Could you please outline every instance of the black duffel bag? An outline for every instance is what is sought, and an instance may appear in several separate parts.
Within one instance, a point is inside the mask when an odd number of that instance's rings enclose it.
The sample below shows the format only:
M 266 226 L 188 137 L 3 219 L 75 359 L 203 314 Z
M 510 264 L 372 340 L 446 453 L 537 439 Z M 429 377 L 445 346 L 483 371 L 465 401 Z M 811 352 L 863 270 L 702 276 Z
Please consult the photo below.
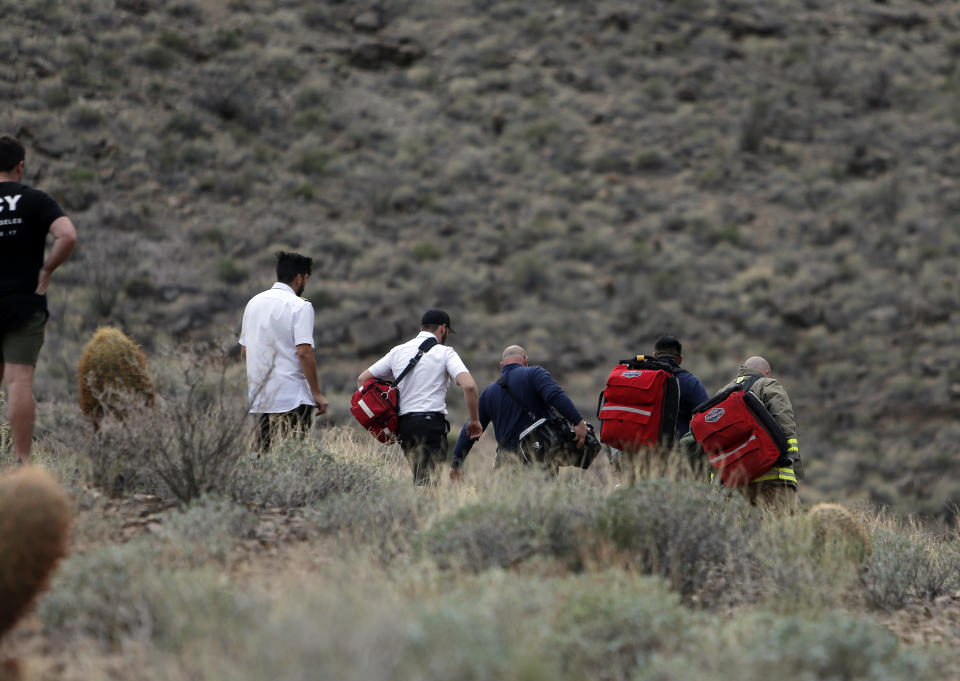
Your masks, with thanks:
M 587 469 L 600 451 L 601 445 L 595 435 L 592 424 L 587 424 L 588 432 L 582 447 L 577 447 L 575 432 L 564 418 L 540 418 L 519 434 L 519 456 L 526 464 L 535 463 L 551 467 L 572 466 Z

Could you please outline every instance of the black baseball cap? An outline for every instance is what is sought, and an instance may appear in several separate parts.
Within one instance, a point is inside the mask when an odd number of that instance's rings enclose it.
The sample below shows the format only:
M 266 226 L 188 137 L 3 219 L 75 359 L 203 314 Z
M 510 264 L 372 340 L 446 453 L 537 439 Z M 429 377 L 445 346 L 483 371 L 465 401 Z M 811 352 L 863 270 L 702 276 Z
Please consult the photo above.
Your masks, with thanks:
M 450 332 L 455 332 L 451 325 L 450 316 L 444 311 L 436 309 L 426 310 L 421 319 L 421 325 L 446 325 Z

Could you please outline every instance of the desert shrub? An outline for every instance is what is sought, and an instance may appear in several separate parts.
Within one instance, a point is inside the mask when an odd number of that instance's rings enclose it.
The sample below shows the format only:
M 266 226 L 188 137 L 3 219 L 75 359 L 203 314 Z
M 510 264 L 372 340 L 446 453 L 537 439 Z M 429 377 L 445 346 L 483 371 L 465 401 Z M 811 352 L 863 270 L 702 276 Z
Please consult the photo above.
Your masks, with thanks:
M 301 149 L 297 154 L 291 165 L 291 169 L 302 174 L 315 176 L 323 174 L 329 161 L 333 158 L 333 153 L 328 149 L 321 147 Z
M 894 610 L 902 607 L 912 598 L 932 599 L 946 592 L 960 587 L 960 554 L 954 544 L 944 544 L 900 530 L 881 527 L 871 536 L 871 552 L 865 561 L 862 582 L 869 603 L 875 607 L 886 610 Z
M 731 600 L 755 603 L 762 599 L 773 612 L 788 614 L 817 612 L 841 603 L 860 604 L 862 600 L 859 576 L 864 547 L 849 542 L 848 537 L 823 527 L 824 519 L 816 516 L 800 515 L 781 518 L 766 518 L 756 533 L 751 535 L 747 554 L 750 560 L 750 569 L 731 585 Z
M 445 253 L 433 241 L 419 241 L 412 249 L 413 258 L 420 263 L 440 260 Z
M 189 110 L 178 111 L 170 115 L 164 127 L 164 131 L 174 132 L 188 139 L 195 139 L 204 136 L 206 132 L 203 119 L 197 112 Z
M 164 526 L 167 532 L 167 541 L 174 543 L 188 565 L 198 567 L 211 563 L 223 564 L 227 562 L 234 543 L 239 539 L 248 539 L 254 535 L 257 524 L 257 516 L 248 509 L 225 498 L 213 495 L 206 495 L 192 502 L 185 508 L 164 517 Z
M 314 526 L 322 532 L 336 532 L 350 540 L 353 546 L 367 548 L 381 563 L 388 564 L 400 554 L 410 553 L 418 532 L 435 506 L 435 502 L 407 482 L 391 481 L 383 484 L 374 493 L 359 495 L 349 492 L 329 496 L 315 507 Z
M 249 274 L 248 270 L 234 259 L 229 257 L 225 257 L 220 259 L 217 265 L 217 277 L 226 284 L 239 284 L 248 278 Z
M 669 678 L 693 681 L 705 678 L 733 678 L 730 670 L 735 670 L 735 678 L 745 681 L 761 681 L 770 677 L 771 669 L 776 669 L 778 678 L 787 681 L 804 681 L 808 679 L 831 679 L 847 681 L 902 679 L 937 679 L 933 664 L 918 653 L 901 647 L 895 636 L 880 626 L 868 620 L 835 614 L 823 619 L 807 619 L 756 614 L 737 618 L 719 617 L 700 627 L 696 635 L 699 644 L 689 656 L 661 657 L 649 675 L 637 676 L 638 681 Z
M 434 558 L 441 568 L 460 567 L 477 572 L 493 567 L 509 567 L 517 564 L 537 553 L 542 542 L 542 529 L 538 527 L 520 510 L 490 503 L 481 503 L 465 507 L 448 516 L 441 519 L 420 536 L 422 549 Z
M 103 122 L 103 113 L 96 107 L 81 102 L 74 105 L 67 110 L 66 121 L 71 128 L 82 130 L 89 130 L 98 126 Z
M 235 470 L 230 489 L 235 499 L 268 506 L 289 507 L 308 506 L 342 494 L 352 494 L 361 499 L 378 492 L 384 479 L 369 464 L 340 458 L 319 449 L 317 443 L 289 441 L 274 451 L 255 457 L 244 457 Z
M 249 627 L 262 613 L 262 605 L 244 591 L 224 588 L 222 576 L 213 570 L 189 570 L 162 564 L 156 548 L 146 542 L 132 542 L 124 545 L 109 545 L 86 554 L 77 554 L 64 562 L 52 583 L 50 593 L 39 603 L 38 616 L 48 634 L 65 639 L 81 635 L 93 638 L 106 646 L 118 645 L 125 639 L 151 641 L 163 649 L 174 649 L 203 633 L 205 639 L 220 628 Z
M 159 71 L 164 71 L 172 67 L 176 62 L 176 54 L 164 44 L 158 44 L 154 43 L 143 46 L 134 53 L 132 57 L 133 62 L 151 69 Z
M 654 653 L 663 653 L 681 645 L 693 622 L 689 614 L 682 608 L 676 595 L 668 592 L 658 580 L 631 578 L 620 572 L 611 571 L 592 574 L 564 582 L 556 613 L 551 619 L 551 631 L 548 635 L 546 649 L 556 651 L 562 666 L 574 678 L 609 680 L 633 679 L 638 667 L 643 668 Z
M 718 589 L 727 578 L 723 570 L 732 568 L 731 564 L 745 557 L 752 524 L 756 521 L 748 517 L 749 508 L 740 495 L 727 495 L 706 484 L 655 479 L 639 481 L 635 487 L 617 490 L 602 505 L 598 512 L 597 531 L 612 542 L 617 548 L 630 554 L 643 572 L 665 576 L 683 597 L 690 597 L 709 584 Z
M 226 370 L 231 361 L 223 349 L 199 351 L 187 349 L 174 359 L 177 380 L 164 379 L 159 398 L 154 405 L 125 412 L 123 420 L 106 418 L 88 445 L 87 451 L 93 463 L 95 483 L 112 493 L 147 492 L 170 496 L 188 502 L 208 491 L 228 491 L 233 469 L 248 437 L 245 404 L 234 398 L 226 380 Z
M 768 100 L 759 97 L 751 100 L 740 121 L 739 147 L 742 152 L 754 153 L 759 152 L 763 139 L 768 132 L 770 104 Z

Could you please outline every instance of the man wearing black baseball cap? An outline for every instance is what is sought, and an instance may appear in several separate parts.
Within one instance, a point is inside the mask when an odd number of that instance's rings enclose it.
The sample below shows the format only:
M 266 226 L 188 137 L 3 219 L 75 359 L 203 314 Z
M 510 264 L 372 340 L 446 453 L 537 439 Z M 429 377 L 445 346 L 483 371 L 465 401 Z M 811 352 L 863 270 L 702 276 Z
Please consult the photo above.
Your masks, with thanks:
M 425 312 L 421 319 L 421 327 L 430 325 L 445 326 L 451 334 L 455 332 L 451 325 L 451 321 L 449 315 L 445 311 L 436 309 L 430 309 Z
M 361 374 L 357 379 L 358 389 L 372 378 L 384 380 L 400 375 L 425 343 L 429 345 L 419 361 L 398 385 L 399 405 L 398 439 L 405 455 L 411 465 L 415 485 L 422 485 L 440 481 L 433 473 L 437 464 L 447 460 L 449 424 L 446 419 L 446 394 L 451 378 L 462 388 L 469 415 L 465 428 L 471 437 L 476 438 L 483 434 L 479 419 L 478 404 L 479 391 L 475 381 L 454 349 L 446 345 L 449 334 L 453 332 L 449 315 L 443 310 L 431 309 L 422 314 L 420 334 L 409 341 L 395 347 Z

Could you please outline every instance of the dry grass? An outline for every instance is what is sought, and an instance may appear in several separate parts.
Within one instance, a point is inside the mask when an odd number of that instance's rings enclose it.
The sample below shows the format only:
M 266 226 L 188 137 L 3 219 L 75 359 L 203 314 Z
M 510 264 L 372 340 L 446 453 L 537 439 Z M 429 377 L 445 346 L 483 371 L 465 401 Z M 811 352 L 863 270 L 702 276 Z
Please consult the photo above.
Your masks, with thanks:
M 780 650 L 788 640 L 787 680 L 834 672 L 840 678 L 943 678 L 945 651 L 897 644 L 897 619 L 873 620 L 874 607 L 905 608 L 924 602 L 952 613 L 940 594 L 960 587 L 955 537 L 933 537 L 918 524 L 856 512 L 871 536 L 872 552 L 860 564 L 841 543 L 817 540 L 815 524 L 805 516 L 778 519 L 756 515 L 736 497 L 691 478 L 678 465 L 627 489 L 596 471 L 551 480 L 534 470 L 475 466 L 463 484 L 416 489 L 394 447 L 383 447 L 354 428 L 316 429 L 317 441 L 288 442 L 260 460 L 242 458 L 249 477 L 226 493 L 209 495 L 185 507 L 143 494 L 110 500 L 96 492 L 82 472 L 71 484 L 78 508 L 73 549 L 31 618 L 4 643 L 5 654 L 17 656 L 37 679 L 107 679 L 123 661 L 138 660 L 136 679 L 170 678 L 300 679 L 320 675 L 348 679 L 406 678 L 631 679 L 718 677 L 735 666 L 739 678 L 759 678 L 769 661 L 755 650 Z M 62 474 L 73 464 L 65 453 L 42 451 L 37 458 Z M 919 569 L 907 576 L 902 567 L 912 555 Z M 209 431 L 224 427 L 223 421 L 205 421 Z

